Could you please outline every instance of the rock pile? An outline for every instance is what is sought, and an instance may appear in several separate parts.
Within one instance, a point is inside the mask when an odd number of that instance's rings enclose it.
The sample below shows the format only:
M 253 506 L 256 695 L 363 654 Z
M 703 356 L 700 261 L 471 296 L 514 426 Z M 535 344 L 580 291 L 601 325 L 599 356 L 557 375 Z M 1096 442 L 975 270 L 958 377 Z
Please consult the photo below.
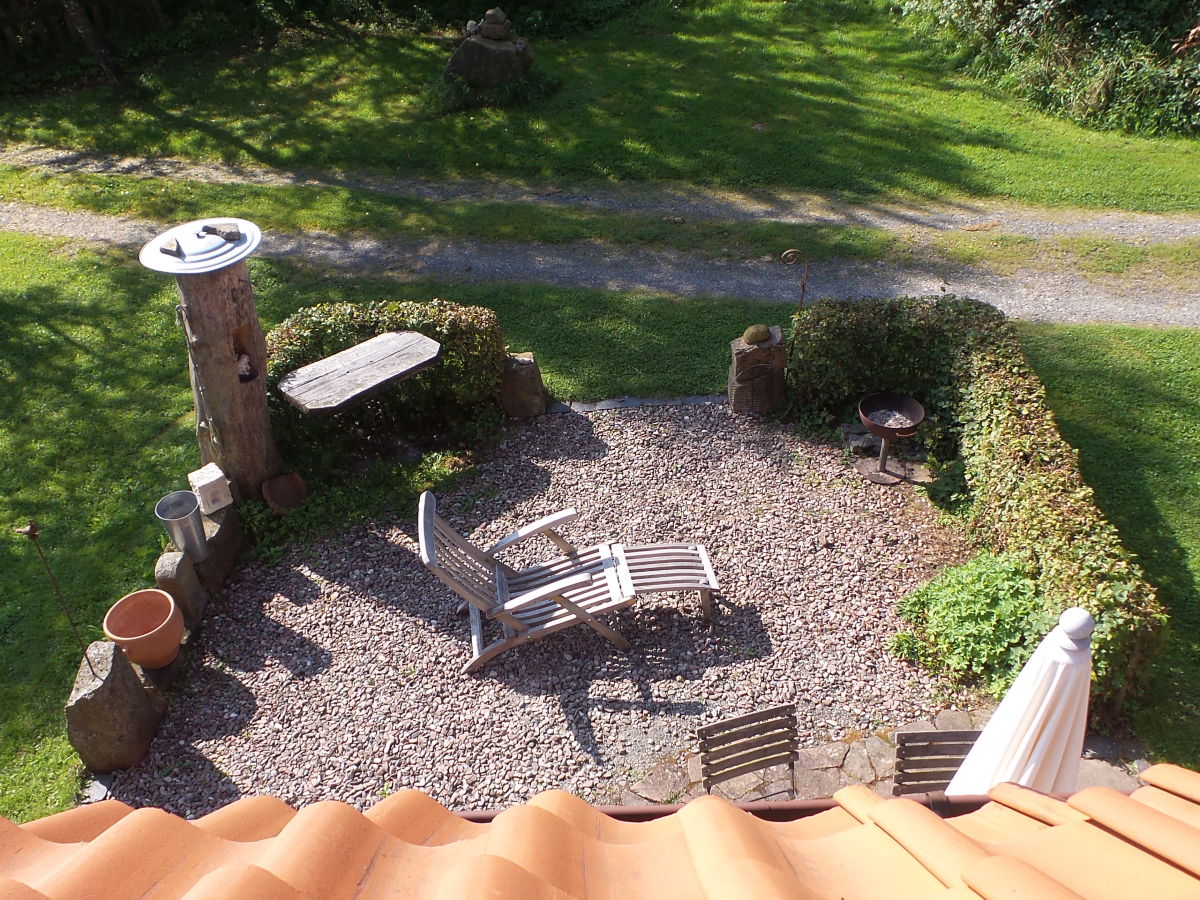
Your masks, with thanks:
M 465 29 L 467 36 L 448 62 L 443 74 L 447 82 L 458 77 L 477 90 L 487 90 L 501 86 L 524 76 L 533 64 L 533 53 L 528 41 L 511 32 L 512 23 L 501 9 L 493 8 L 486 12 L 482 22 L 469 21 Z

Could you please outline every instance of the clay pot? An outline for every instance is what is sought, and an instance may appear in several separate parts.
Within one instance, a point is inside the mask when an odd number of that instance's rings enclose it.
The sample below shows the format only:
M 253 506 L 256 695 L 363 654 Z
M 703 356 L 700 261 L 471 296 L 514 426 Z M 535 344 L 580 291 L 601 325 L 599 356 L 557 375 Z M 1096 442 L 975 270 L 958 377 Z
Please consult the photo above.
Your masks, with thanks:
M 103 620 L 103 629 L 107 637 L 120 647 L 130 661 L 151 669 L 160 668 L 172 662 L 178 654 L 184 630 L 182 613 L 170 594 L 158 589 L 142 589 L 124 596 L 111 607 Z

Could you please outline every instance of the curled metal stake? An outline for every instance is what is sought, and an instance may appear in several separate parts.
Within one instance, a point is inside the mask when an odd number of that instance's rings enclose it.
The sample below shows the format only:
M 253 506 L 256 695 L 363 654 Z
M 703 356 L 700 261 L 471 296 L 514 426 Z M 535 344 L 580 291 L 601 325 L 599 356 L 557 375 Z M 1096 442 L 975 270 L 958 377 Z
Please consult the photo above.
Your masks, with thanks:
M 87 648 L 79 631 L 78 627 L 71 614 L 59 585 L 50 568 L 45 555 L 40 546 L 38 538 L 39 533 L 37 523 L 30 519 L 27 526 L 16 528 L 16 532 L 29 538 L 34 544 L 42 563 L 44 569 L 51 583 L 60 606 L 78 641 L 83 657 L 94 677 L 100 678 L 91 663 L 87 653 Z

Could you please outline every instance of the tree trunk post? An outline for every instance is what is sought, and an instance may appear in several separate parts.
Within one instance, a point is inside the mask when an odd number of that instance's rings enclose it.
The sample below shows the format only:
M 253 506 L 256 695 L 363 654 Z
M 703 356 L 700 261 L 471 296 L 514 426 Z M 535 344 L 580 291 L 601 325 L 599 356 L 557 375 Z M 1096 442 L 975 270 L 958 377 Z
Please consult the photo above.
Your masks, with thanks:
M 213 219 L 181 225 L 152 240 L 142 249 L 141 261 L 150 268 L 175 274 L 180 298 L 177 315 L 184 332 L 189 356 L 189 374 L 196 410 L 196 432 L 202 463 L 216 463 L 230 480 L 236 500 L 262 497 L 261 483 L 280 474 L 281 462 L 271 429 L 266 396 L 266 347 L 244 258 L 257 246 L 260 231 L 250 222 Z

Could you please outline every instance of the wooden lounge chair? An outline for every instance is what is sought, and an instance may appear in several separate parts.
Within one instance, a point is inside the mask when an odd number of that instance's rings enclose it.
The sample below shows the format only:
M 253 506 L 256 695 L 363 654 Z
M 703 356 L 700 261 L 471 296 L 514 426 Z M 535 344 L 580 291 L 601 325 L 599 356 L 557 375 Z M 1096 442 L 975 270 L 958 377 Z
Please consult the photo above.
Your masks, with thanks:
M 698 590 L 704 619 L 711 620 L 711 593 L 720 588 L 705 548 L 694 544 L 662 544 L 635 546 L 607 543 L 579 550 L 562 537 L 558 529 L 578 516 L 575 509 L 567 509 L 523 527 L 483 551 L 462 537 L 437 514 L 435 496 L 427 491 L 420 497 L 419 514 L 420 553 L 423 564 L 463 600 L 470 614 L 473 656 L 463 671 L 472 672 L 506 649 L 537 639 L 577 623 L 585 623 L 628 653 L 630 646 L 626 639 L 600 619 L 632 603 L 638 595 L 663 591 Z M 500 551 L 536 535 L 544 535 L 561 554 L 538 565 L 518 571 L 496 558 Z M 484 646 L 483 618 L 497 621 L 503 633 L 500 638 Z

